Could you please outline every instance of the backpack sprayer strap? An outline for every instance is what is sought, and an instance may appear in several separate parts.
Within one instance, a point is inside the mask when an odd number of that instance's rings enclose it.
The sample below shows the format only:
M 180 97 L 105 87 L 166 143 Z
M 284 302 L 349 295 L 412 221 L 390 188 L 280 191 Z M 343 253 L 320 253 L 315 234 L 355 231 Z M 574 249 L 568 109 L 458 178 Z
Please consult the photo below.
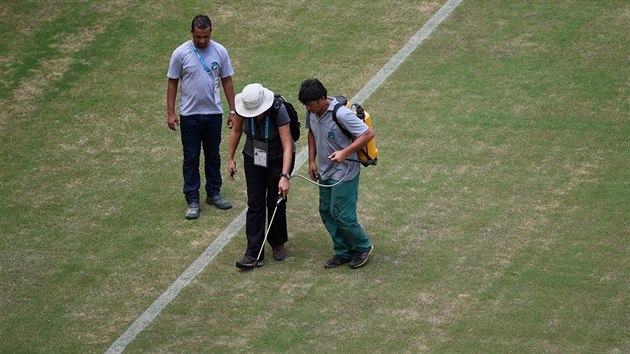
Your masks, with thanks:
M 350 132 L 341 124 L 340 124 L 338 119 L 337 116 L 337 112 L 340 107 L 345 106 L 345 105 L 341 103 L 337 103 L 334 107 L 332 113 L 332 118 L 333 120 L 337 125 L 343 133 L 345 135 L 349 138 L 349 139 L 354 140 L 354 138 Z

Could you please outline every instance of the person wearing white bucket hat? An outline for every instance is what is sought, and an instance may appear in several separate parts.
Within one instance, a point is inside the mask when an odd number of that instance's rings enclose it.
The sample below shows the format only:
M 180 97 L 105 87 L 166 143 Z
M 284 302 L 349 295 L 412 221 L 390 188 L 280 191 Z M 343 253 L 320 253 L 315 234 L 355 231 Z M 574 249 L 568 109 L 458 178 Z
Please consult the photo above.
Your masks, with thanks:
M 236 262 L 236 267 L 240 269 L 250 269 L 264 265 L 264 248 L 266 216 L 269 223 L 268 236 L 267 240 L 273 251 L 273 259 L 280 261 L 286 258 L 285 244 L 288 239 L 286 212 L 286 202 L 290 186 L 289 181 L 295 158 L 295 145 L 290 130 L 290 118 L 285 107 L 280 100 L 275 98 L 273 92 L 258 83 L 253 83 L 244 87 L 241 93 L 235 95 L 235 109 L 237 114 L 230 134 L 227 152 L 227 165 L 229 178 L 234 179 L 237 172 L 234 156 L 242 134 L 246 134 L 246 141 L 242 153 L 247 188 L 248 208 L 246 216 L 246 226 L 247 248 L 244 257 Z M 283 201 L 278 201 L 281 196 Z

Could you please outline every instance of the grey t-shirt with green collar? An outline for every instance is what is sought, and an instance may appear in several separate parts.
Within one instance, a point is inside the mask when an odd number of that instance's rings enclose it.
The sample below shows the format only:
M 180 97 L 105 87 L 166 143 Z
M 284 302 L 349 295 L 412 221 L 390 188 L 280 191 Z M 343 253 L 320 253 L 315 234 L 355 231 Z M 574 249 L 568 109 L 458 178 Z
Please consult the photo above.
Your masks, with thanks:
M 205 62 L 210 74 L 206 70 L 194 50 L 192 40 L 188 40 L 175 49 L 172 53 L 167 74 L 167 78 L 181 80 L 179 112 L 181 116 L 219 114 L 223 113 L 221 102 L 221 79 L 234 75 L 234 70 L 226 48 L 215 41 L 211 41 L 207 48 L 198 51 Z
M 339 180 L 350 180 L 356 177 L 360 172 L 360 163 L 349 161 L 342 163 L 337 163 L 333 162 L 328 158 L 332 153 L 343 149 L 351 144 L 352 140 L 346 136 L 332 118 L 332 114 L 337 101 L 334 97 L 328 97 L 331 102 L 325 114 L 321 117 L 314 113 L 307 112 L 306 121 L 306 128 L 311 130 L 315 137 L 317 152 L 317 161 L 320 178 L 324 180 L 330 179 Z M 352 112 L 349 108 L 342 106 L 337 110 L 337 118 L 340 124 L 344 126 L 354 137 L 358 137 L 364 134 L 368 130 L 368 126 Z M 353 153 L 347 158 L 358 159 L 357 153 Z

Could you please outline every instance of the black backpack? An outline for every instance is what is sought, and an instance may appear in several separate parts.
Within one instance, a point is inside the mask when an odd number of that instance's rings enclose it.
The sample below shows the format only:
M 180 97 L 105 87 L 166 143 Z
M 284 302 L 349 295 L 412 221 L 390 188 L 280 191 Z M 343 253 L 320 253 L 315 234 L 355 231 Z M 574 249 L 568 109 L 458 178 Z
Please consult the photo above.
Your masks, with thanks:
M 290 122 L 289 124 L 292 137 L 294 142 L 300 139 L 300 127 L 301 127 L 298 114 L 293 105 L 289 102 L 281 95 L 276 94 L 274 97 L 274 102 L 272 106 L 271 114 L 273 119 L 277 119 L 277 115 L 281 105 L 283 103 L 290 118 Z

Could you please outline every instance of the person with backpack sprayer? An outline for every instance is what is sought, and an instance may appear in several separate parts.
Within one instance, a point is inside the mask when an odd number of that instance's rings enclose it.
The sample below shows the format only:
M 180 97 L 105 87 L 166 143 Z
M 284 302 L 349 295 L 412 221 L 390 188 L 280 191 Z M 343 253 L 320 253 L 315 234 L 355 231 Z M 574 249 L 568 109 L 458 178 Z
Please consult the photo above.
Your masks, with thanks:
M 288 239 L 286 212 L 286 202 L 290 186 L 290 179 L 295 159 L 295 146 L 290 127 L 290 118 L 283 100 L 274 97 L 274 93 L 258 83 L 246 85 L 240 94 L 235 95 L 235 110 L 237 114 L 230 134 L 227 155 L 228 176 L 234 181 L 237 170 L 234 158 L 242 133 L 246 133 L 246 141 L 243 149 L 244 167 L 247 188 L 248 208 L 246 216 L 246 227 L 247 247 L 244 257 L 236 262 L 236 267 L 240 269 L 251 269 L 264 266 L 264 244 L 267 240 L 272 248 L 273 258 L 278 261 L 284 260 L 287 254 L 285 244 Z M 269 225 L 265 233 L 266 215 Z
M 366 264 L 373 249 L 373 245 L 358 220 L 357 213 L 358 187 L 361 164 L 353 162 L 349 164 L 348 159 L 358 160 L 357 152 L 374 138 L 374 131 L 348 108 L 342 105 L 338 106 L 336 97 L 327 97 L 327 90 L 318 79 L 309 79 L 302 82 L 298 97 L 300 101 L 305 107 L 307 112 L 306 121 L 308 143 L 309 175 L 314 180 L 319 180 L 319 213 L 324 225 L 331 237 L 335 255 L 325 263 L 324 268 L 334 268 L 347 263 L 354 269 Z M 355 139 L 346 136 L 340 128 L 341 124 Z M 336 117 L 340 124 L 333 120 L 333 110 L 336 110 Z

